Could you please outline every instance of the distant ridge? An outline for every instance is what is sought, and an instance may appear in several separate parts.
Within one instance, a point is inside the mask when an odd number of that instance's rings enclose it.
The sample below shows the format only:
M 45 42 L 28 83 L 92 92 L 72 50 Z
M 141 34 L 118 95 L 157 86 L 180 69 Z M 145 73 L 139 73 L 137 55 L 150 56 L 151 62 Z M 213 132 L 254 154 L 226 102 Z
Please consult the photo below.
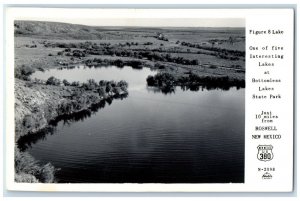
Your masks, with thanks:
M 155 36 L 156 32 L 172 30 L 172 31 L 176 30 L 181 31 L 187 30 L 192 31 L 204 31 L 209 30 L 210 32 L 214 30 L 218 32 L 225 29 L 228 30 L 244 30 L 244 28 L 228 28 L 224 27 L 220 28 L 212 27 L 214 28 L 207 27 L 203 27 L 199 28 L 195 27 L 136 27 L 124 27 L 110 26 L 112 27 L 104 26 L 91 26 L 75 24 L 65 23 L 60 22 L 40 21 L 28 21 L 16 20 L 14 23 L 14 32 L 16 37 L 25 36 L 34 36 L 40 38 L 45 38 L 49 39 L 49 37 L 56 39 L 79 39 L 86 40 L 107 39 L 109 38 L 118 39 L 117 31 L 136 32 L 144 32 L 146 31 L 149 36 Z M 119 38 L 126 39 L 126 36 L 120 36 L 123 34 L 119 32 Z M 131 37 L 128 35 L 129 39 Z
M 15 21 L 14 24 L 14 28 L 15 36 L 33 36 L 33 35 L 41 37 L 48 37 L 50 36 L 55 38 L 57 37 L 61 38 L 86 39 L 102 39 L 101 34 L 96 30 L 92 27 L 81 25 L 70 24 L 66 23 L 54 22 L 32 21 Z

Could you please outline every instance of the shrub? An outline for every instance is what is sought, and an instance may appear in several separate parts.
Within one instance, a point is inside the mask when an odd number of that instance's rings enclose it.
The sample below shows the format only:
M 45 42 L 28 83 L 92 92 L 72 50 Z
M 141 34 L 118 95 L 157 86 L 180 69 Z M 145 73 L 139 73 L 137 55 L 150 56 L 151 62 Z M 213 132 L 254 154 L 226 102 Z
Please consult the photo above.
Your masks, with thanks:
M 150 86 L 155 86 L 155 81 L 153 76 L 149 75 L 147 78 L 147 84 Z
M 34 183 L 38 182 L 49 183 L 53 183 L 54 181 L 54 177 L 56 169 L 49 163 L 45 165 L 41 165 L 29 154 L 25 152 L 21 152 L 18 148 L 15 148 L 15 181 L 18 182 Z
M 81 83 L 75 81 L 70 84 L 72 86 L 79 86 L 80 84 Z
M 153 45 L 153 43 L 151 42 L 148 42 L 144 43 L 144 45 Z
M 37 69 L 42 72 L 45 72 L 45 69 L 41 67 L 38 67 Z
M 156 67 L 160 69 L 165 69 L 165 65 L 159 63 L 155 63 L 154 67 Z
M 65 79 L 64 78 L 63 83 L 65 86 L 70 86 L 70 83 Z
M 52 85 L 59 86 L 61 83 L 61 81 L 53 76 L 52 76 L 49 78 L 48 79 L 46 82 L 47 85 Z
M 93 90 L 97 88 L 98 87 L 98 83 L 93 79 L 90 79 L 86 82 L 88 83 L 83 83 L 82 86 L 85 90 Z
M 89 85 L 94 89 L 98 87 L 99 86 L 97 82 L 93 79 L 89 79 L 88 82 Z
M 114 61 L 114 65 L 118 66 L 119 67 L 123 67 L 124 66 L 124 62 L 122 60 L 118 59 Z
M 191 65 L 198 65 L 199 64 L 198 60 L 195 59 L 191 61 Z
M 128 83 L 126 81 L 122 80 L 117 83 L 117 87 L 120 87 L 121 90 L 125 92 L 127 92 Z
M 106 86 L 106 81 L 102 80 L 100 81 L 99 82 L 99 86 Z
M 105 90 L 105 88 L 103 87 L 101 87 L 97 89 L 97 90 L 99 94 L 99 96 L 105 96 L 106 95 Z
M 113 88 L 112 87 L 110 83 L 111 82 L 107 82 L 105 90 L 107 94 L 108 93 L 111 92 Z
M 34 71 L 34 69 L 26 65 L 22 65 L 21 67 L 17 67 L 15 70 L 15 78 L 21 79 L 24 80 L 28 80 L 26 81 L 30 80 L 30 76 Z
M 123 87 L 128 87 L 128 83 L 126 81 L 122 80 L 118 82 L 117 85 L 117 86 L 121 87 L 125 86 Z
M 129 61 L 128 64 L 129 65 L 133 68 L 141 69 L 142 68 L 142 64 L 144 64 L 140 61 L 132 60 L 133 61 Z
M 76 57 L 85 57 L 85 53 L 83 51 L 77 50 L 73 50 L 73 56 Z

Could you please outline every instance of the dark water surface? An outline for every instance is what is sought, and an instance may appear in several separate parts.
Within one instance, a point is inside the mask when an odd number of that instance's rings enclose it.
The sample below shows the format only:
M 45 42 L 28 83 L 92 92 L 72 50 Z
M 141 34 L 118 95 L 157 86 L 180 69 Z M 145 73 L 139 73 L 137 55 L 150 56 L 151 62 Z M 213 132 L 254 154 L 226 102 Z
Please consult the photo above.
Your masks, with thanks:
M 245 92 L 243 88 L 239 90 L 232 88 L 227 91 L 217 90 L 183 91 L 178 87 L 173 94 L 164 94 L 146 86 L 146 76 L 157 73 L 147 68 L 138 70 L 127 67 L 121 69 L 116 67 L 88 68 L 81 67 L 70 70 L 59 70 L 55 69 L 44 72 L 37 72 L 31 76 L 45 80 L 51 76 L 70 81 L 85 81 L 91 78 L 98 80 L 126 80 L 129 84 L 129 96 L 124 99 L 115 99 L 104 107 L 83 120 L 70 122 L 60 121 L 52 135 L 47 135 L 43 140 L 39 140 L 31 145 L 28 150 L 34 157 L 42 163 L 50 162 L 57 168 L 61 169 L 56 175 L 58 182 L 85 183 L 204 183 L 244 182 L 244 102 Z

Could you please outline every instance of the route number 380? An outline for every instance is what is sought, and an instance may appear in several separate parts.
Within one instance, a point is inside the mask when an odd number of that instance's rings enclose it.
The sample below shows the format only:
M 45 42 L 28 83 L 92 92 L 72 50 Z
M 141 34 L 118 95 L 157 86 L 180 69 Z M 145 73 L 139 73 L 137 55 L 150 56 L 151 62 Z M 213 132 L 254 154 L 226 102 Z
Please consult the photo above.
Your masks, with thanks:
M 258 160 L 262 161 L 266 161 L 264 162 L 272 160 L 274 156 L 272 150 L 273 150 L 273 146 L 271 145 L 260 145 L 257 147 L 258 151 L 257 156 Z

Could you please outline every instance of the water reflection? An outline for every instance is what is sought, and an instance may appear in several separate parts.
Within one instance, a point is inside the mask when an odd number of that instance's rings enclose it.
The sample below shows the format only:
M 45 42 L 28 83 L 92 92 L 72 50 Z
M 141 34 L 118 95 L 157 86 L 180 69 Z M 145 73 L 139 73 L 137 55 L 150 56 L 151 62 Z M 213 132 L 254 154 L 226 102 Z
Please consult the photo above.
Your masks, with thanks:
M 190 84 L 192 85 L 182 86 L 182 85 L 180 86 L 183 91 L 187 91 L 188 90 L 193 91 L 197 91 L 201 90 L 201 91 L 205 90 L 209 91 L 210 90 L 217 90 L 228 91 L 232 88 L 236 88 L 238 90 L 241 88 L 238 86 L 222 85 L 218 85 L 206 84 L 204 83 L 200 85 L 196 85 Z
M 231 87 L 233 86 L 220 86 L 202 85 L 192 85 L 186 86 L 180 85 L 182 86 L 179 86 L 182 91 L 192 91 L 194 92 L 207 90 L 208 91 L 213 90 L 217 90 L 228 91 L 232 88 L 234 88 L 238 90 L 242 88 L 238 87 L 238 86 Z M 166 95 L 175 94 L 176 92 L 176 88 L 178 87 L 165 86 L 167 87 L 159 87 L 147 86 L 146 88 L 148 92 L 159 93 L 161 93 Z
M 118 95 L 114 95 L 113 97 L 109 97 L 91 105 L 88 110 L 84 110 L 70 114 L 61 115 L 56 118 L 55 119 L 50 121 L 49 124 L 53 126 L 57 126 L 57 124 L 61 121 L 63 121 L 64 124 L 67 124 L 78 121 L 82 121 L 87 118 L 92 117 L 90 116 L 106 106 L 106 102 L 109 105 L 111 105 L 114 99 L 118 99 L 123 100 L 123 99 L 128 97 L 128 94 L 120 94 Z
M 17 142 L 17 145 L 20 150 L 20 151 L 24 151 L 30 148 L 35 144 L 40 141 L 42 141 L 47 140 L 47 136 L 52 135 L 55 133 L 55 127 L 49 126 L 37 132 L 33 133 L 28 133 L 28 134 L 21 137 L 19 139 Z
M 90 116 L 106 106 L 106 104 L 111 105 L 114 99 L 118 99 L 123 100 L 123 99 L 128 97 L 128 94 L 120 94 L 122 95 L 117 95 L 102 100 L 97 103 L 92 104 L 89 109 L 85 110 L 84 110 L 70 114 L 61 115 L 57 117 L 49 122 L 49 126 L 37 132 L 33 133 L 28 133 L 28 134 L 21 137 L 19 139 L 17 143 L 18 147 L 21 151 L 25 151 L 27 149 L 33 147 L 31 146 L 37 143 L 37 142 L 47 140 L 47 136 L 56 133 L 56 126 L 57 126 L 59 122 L 63 122 L 63 125 L 68 125 L 75 122 L 79 121 L 83 121 L 87 118 L 92 117 Z
M 245 89 L 238 90 L 231 88 L 227 90 L 209 90 L 213 88 L 203 86 L 195 87 L 175 87 L 171 90 L 164 90 L 154 87 L 147 87 L 146 81 L 148 76 L 158 74 L 148 68 L 137 70 L 127 67 L 121 69 L 116 67 L 90 68 L 82 66 L 71 70 L 61 70 L 53 69 L 46 73 L 38 72 L 32 76 L 45 80 L 52 76 L 62 80 L 85 82 L 89 79 L 93 79 L 98 82 L 102 80 L 126 80 L 129 84 L 128 89 L 130 96 L 122 101 L 117 101 L 112 98 L 91 107 L 89 112 L 68 116 L 61 117 L 54 133 L 39 141 L 35 139 L 36 145 L 28 136 L 26 146 L 30 147 L 27 151 L 34 157 L 42 163 L 50 163 L 61 170 L 55 175 L 58 182 L 63 183 L 212 183 L 240 183 L 244 181 L 244 127 L 245 123 L 244 112 Z M 196 89 L 200 92 L 192 92 Z

